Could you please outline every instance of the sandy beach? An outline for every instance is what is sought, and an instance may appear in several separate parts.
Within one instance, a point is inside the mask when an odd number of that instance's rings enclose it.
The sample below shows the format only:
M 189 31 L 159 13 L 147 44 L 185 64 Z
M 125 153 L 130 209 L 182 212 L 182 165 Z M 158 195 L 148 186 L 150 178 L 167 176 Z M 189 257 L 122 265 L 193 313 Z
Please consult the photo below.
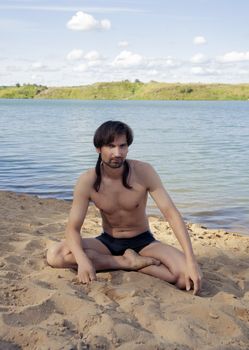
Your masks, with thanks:
M 46 199 L 8 192 L 0 192 L 0 243 L 1 253 L 0 260 L 1 274 L 0 303 L 0 349 L 8 350 L 27 349 L 33 350 L 88 349 L 153 350 L 157 349 L 182 350 L 198 349 L 205 350 L 225 350 L 249 349 L 249 237 L 218 230 L 209 230 L 197 224 L 188 224 L 190 234 L 195 252 L 204 274 L 203 288 L 199 296 L 193 296 L 192 292 L 184 292 L 167 283 L 137 272 L 117 271 L 98 273 L 98 280 L 90 285 L 83 285 L 78 283 L 75 270 L 55 269 L 48 266 L 45 259 L 47 246 L 52 242 L 63 238 L 69 210 L 72 203 L 53 199 Z M 150 226 L 156 238 L 164 242 L 177 246 L 177 242 L 167 223 L 160 217 L 150 216 Z M 95 236 L 101 232 L 101 220 L 95 208 L 91 207 L 83 228 L 84 237 Z

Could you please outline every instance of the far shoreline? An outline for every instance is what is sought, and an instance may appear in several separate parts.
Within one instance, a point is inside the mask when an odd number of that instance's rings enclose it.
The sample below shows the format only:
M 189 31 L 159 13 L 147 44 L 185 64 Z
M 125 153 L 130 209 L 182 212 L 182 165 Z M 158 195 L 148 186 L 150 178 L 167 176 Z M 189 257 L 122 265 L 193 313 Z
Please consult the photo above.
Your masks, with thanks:
M 32 84 L 24 84 L 22 85 L 18 83 L 14 86 L 0 86 L 0 98 L 15 99 L 64 99 L 69 100 L 73 99 L 78 100 L 120 100 L 124 101 L 128 100 L 149 101 L 249 101 L 249 83 L 239 84 L 211 83 L 212 84 L 200 83 L 170 83 L 151 81 L 145 84 L 137 79 L 133 82 L 126 80 L 111 82 L 100 82 L 88 85 L 74 86 L 49 87 L 44 85 Z

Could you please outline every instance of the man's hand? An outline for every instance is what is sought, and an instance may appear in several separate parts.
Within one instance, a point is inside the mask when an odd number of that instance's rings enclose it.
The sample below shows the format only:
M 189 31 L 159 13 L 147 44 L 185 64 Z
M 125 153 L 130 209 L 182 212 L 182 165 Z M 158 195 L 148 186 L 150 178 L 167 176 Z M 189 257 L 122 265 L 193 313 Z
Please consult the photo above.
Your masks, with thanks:
M 78 276 L 79 282 L 86 284 L 90 283 L 91 281 L 96 280 L 96 272 L 94 267 L 92 263 L 88 257 L 86 255 L 78 265 Z
M 189 259 L 191 260 L 187 260 L 187 264 L 186 268 L 185 277 L 186 289 L 188 292 L 191 288 L 192 283 L 193 284 L 194 294 L 195 296 L 200 291 L 201 287 L 202 274 L 200 269 L 195 259 Z

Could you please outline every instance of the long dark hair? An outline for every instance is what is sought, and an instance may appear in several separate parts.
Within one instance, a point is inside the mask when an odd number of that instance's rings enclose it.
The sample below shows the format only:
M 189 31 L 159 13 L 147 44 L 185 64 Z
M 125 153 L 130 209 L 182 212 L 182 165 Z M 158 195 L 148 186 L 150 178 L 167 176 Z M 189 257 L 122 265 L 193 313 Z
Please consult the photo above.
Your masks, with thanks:
M 122 122 L 118 121 L 107 121 L 98 127 L 94 135 L 93 141 L 95 148 L 100 148 L 105 145 L 107 145 L 113 142 L 116 136 L 126 135 L 127 143 L 129 147 L 133 141 L 133 133 L 131 128 L 126 124 Z M 100 153 L 95 167 L 96 176 L 96 180 L 93 187 L 97 193 L 100 187 L 101 181 L 101 163 L 102 161 Z M 125 159 L 124 165 L 124 169 L 122 179 L 123 186 L 129 189 L 133 189 L 128 183 L 128 178 L 130 170 L 130 165 Z

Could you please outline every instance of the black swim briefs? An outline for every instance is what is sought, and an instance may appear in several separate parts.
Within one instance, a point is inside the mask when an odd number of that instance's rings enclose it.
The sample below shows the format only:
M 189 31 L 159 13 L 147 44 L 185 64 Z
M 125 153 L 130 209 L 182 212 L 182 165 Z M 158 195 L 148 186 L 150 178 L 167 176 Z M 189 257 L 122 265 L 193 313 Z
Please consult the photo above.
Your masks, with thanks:
M 95 238 L 97 239 L 105 245 L 110 251 L 112 255 L 123 255 L 126 249 L 130 248 L 137 252 L 137 253 L 152 242 L 156 241 L 151 232 L 150 231 L 146 231 L 134 237 L 130 238 L 115 238 L 105 232 Z

